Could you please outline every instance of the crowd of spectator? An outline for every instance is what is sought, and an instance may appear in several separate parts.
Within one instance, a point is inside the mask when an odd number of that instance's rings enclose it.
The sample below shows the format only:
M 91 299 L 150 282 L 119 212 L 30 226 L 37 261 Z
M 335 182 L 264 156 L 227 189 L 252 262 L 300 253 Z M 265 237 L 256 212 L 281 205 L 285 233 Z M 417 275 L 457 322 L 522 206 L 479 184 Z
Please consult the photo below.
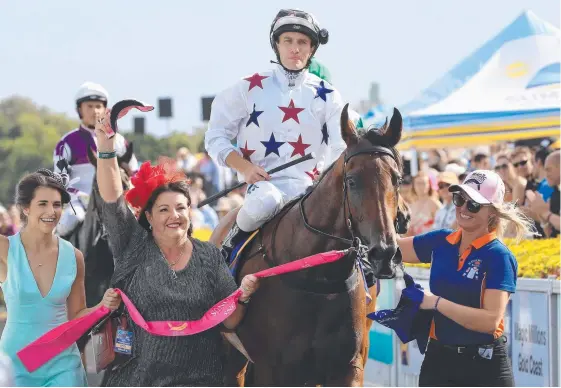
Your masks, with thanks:
M 505 144 L 481 147 L 469 151 L 463 150 L 459 152 L 442 150 L 432 150 L 421 154 L 418 173 L 405 177 L 401 191 L 411 210 L 411 225 L 408 235 L 417 235 L 432 229 L 449 228 L 456 228 L 455 210 L 448 187 L 462 181 L 470 171 L 481 169 L 496 171 L 504 181 L 506 188 L 506 200 L 517 204 L 529 218 L 533 219 L 537 233 L 527 238 L 544 238 L 559 236 L 559 198 L 560 168 L 559 151 L 557 147 L 543 146 L 533 148 L 525 146 L 509 147 Z M 507 237 L 515 231 L 507 231 Z
M 454 151 L 434 150 L 421 154 L 418 174 L 404 176 L 401 193 L 411 210 L 411 225 L 407 234 L 416 235 L 433 229 L 456 228 L 455 208 L 447 188 L 462 181 L 469 171 L 480 169 L 495 170 L 502 178 L 506 187 L 505 200 L 517 203 L 534 222 L 538 234 L 527 238 L 555 237 L 559 235 L 559 195 L 560 173 L 559 150 L 552 147 L 531 148 L 524 146 L 508 149 L 506 144 L 473 149 L 469 158 L 465 157 L 465 149 L 459 157 Z M 203 238 L 208 237 L 221 219 L 232 210 L 242 205 L 245 191 L 245 186 L 233 191 L 228 195 L 213 203 L 199 208 L 198 203 L 210 196 L 237 183 L 237 178 L 233 170 L 218 165 L 205 153 L 194 154 L 187 147 L 180 147 L 176 153 L 177 163 L 191 179 L 192 219 L 194 230 Z M 0 206 L 0 234 L 7 236 L 15 234 L 21 227 L 19 212 L 14 204 L 8 207 Z

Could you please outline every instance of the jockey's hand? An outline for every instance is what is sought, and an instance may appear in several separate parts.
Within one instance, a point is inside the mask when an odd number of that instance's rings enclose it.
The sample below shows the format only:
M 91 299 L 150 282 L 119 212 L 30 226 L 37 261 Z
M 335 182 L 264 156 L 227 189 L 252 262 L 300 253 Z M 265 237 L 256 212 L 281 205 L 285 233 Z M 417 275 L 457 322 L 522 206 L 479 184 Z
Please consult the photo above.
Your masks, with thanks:
M 109 288 L 105 293 L 102 300 L 100 304 L 104 306 L 113 311 L 117 309 L 120 306 L 121 302 L 121 298 L 119 294 L 112 288 Z
M 250 274 L 245 276 L 242 280 L 240 288 L 242 290 L 242 294 L 240 297 L 240 302 L 246 302 L 251 296 L 259 287 L 259 279 L 255 276 Z
M 243 176 L 246 183 L 249 184 L 253 184 L 257 182 L 266 180 L 270 180 L 270 176 L 263 168 L 252 163 L 248 161 L 240 172 Z
M 98 150 L 104 152 L 110 152 L 115 150 L 115 146 L 116 136 L 111 137 L 113 138 L 108 139 L 106 133 L 111 133 L 110 116 L 110 110 L 108 107 L 103 114 L 96 114 L 95 123 L 95 133 L 97 141 Z

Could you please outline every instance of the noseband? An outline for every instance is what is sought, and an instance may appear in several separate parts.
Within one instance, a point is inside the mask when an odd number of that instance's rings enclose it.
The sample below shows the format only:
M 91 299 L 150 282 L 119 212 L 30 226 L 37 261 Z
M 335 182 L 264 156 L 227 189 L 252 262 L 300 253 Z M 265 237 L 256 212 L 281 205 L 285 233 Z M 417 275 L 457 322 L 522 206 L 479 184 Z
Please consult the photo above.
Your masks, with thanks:
M 351 239 L 337 236 L 324 232 L 310 225 L 308 222 L 305 214 L 303 205 L 305 200 L 313 191 L 310 191 L 304 195 L 300 202 L 300 211 L 305 227 L 311 232 L 345 243 L 358 249 L 364 253 L 368 248 L 363 245 L 358 237 L 355 236 L 352 220 L 353 220 L 348 198 L 347 175 L 347 164 L 355 156 L 364 154 L 379 155 L 386 155 L 397 161 L 393 152 L 388 147 L 374 145 L 367 148 L 361 149 L 353 153 L 349 154 L 345 151 L 343 170 L 343 197 L 342 204 L 347 227 L 351 235 Z

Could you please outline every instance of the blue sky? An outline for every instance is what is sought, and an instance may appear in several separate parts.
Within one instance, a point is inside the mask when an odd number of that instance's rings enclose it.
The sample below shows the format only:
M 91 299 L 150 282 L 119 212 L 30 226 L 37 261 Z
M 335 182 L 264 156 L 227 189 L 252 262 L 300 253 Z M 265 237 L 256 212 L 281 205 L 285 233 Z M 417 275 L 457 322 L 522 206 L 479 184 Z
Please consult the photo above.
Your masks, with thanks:
M 57 111 L 75 115 L 73 97 L 79 85 L 86 80 L 102 83 L 109 91 L 112 102 L 131 96 L 156 105 L 157 97 L 173 97 L 175 118 L 170 122 L 173 129 L 188 131 L 201 124 L 200 96 L 216 94 L 243 76 L 268 69 L 274 56 L 268 42 L 268 33 L 272 19 L 280 8 L 297 7 L 313 13 L 330 34 L 330 41 L 318 51 L 317 57 L 329 67 L 335 85 L 346 100 L 354 104 L 367 97 L 370 83 L 374 81 L 380 83 L 382 99 L 388 104 L 398 105 L 406 102 L 512 21 L 526 8 L 559 28 L 561 3 L 557 0 L 479 0 L 461 1 L 433 0 L 415 1 L 411 0 L 281 1 L 253 1 L 121 0 L 76 1 L 72 0 L 2 0 L 0 4 L 0 51 L 2 58 L 0 77 L 0 99 L 15 94 L 26 96 Z M 153 112 L 146 115 L 149 133 L 163 134 L 168 126 Z M 125 117 L 120 128 L 132 128 L 132 117 Z

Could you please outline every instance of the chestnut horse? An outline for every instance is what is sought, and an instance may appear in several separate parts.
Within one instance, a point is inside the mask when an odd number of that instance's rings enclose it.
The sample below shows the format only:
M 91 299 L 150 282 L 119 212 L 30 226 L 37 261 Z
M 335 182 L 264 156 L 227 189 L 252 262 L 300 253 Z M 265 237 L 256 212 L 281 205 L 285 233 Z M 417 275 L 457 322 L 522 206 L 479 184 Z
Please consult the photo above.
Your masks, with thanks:
M 396 108 L 389 124 L 379 129 L 371 129 L 360 136 L 348 118 L 348 104 L 341 113 L 341 135 L 347 146 L 344 153 L 325 171 L 316 184 L 303 195 L 289 204 L 260 230 L 256 237 L 245 250 L 236 278 L 238 282 L 245 275 L 321 252 L 346 249 L 359 239 L 377 278 L 381 279 L 395 277 L 395 268 L 392 262 L 397 250 L 395 224 L 397 216 L 402 167 L 401 157 L 395 147 L 402 136 L 402 117 Z M 335 386 L 362 386 L 370 323 L 367 319 L 366 293 L 362 277 L 357 269 L 357 255 L 351 254 L 334 263 L 262 280 L 259 291 L 253 296 L 242 324 L 237 328 L 236 333 L 252 361 L 251 368 L 251 383 L 257 386 L 297 386 L 312 385 Z M 230 346 L 228 353 L 227 383 L 236 382 L 236 376 L 245 364 L 245 358 Z M 211 241 L 219 245 L 235 215 L 230 213 L 213 233 Z M 369 310 L 373 310 L 376 303 L 370 303 Z M 376 296 L 375 290 L 370 290 L 371 295 Z

